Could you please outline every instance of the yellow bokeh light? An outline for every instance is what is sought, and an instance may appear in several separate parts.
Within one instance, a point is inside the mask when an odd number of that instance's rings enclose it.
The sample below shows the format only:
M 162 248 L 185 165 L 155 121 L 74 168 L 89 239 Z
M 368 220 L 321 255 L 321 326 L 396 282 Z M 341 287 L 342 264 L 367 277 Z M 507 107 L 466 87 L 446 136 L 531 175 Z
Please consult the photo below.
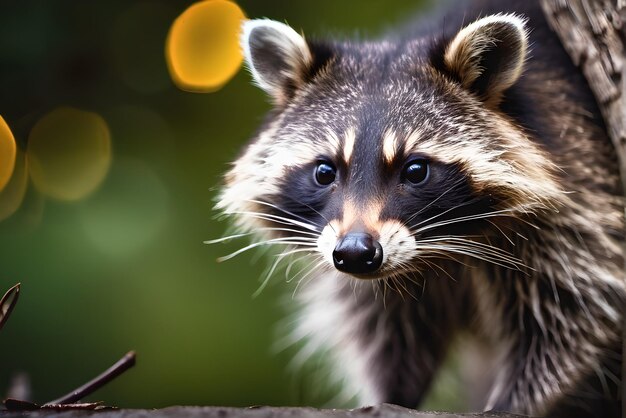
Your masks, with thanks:
M 12 132 L 2 117 L 0 115 L 0 191 L 3 190 L 9 181 L 14 170 L 16 155 L 16 144 Z
M 21 205 L 24 199 L 26 193 L 28 181 L 28 174 L 26 158 L 24 153 L 18 150 L 16 154 L 14 169 L 11 177 L 5 188 L 0 193 L 0 221 L 7 219 L 17 211 Z
M 225 0 L 207 0 L 194 4 L 185 10 L 174 22 L 170 30 L 166 44 L 166 57 L 170 74 L 176 85 L 183 90 L 195 92 L 209 92 L 218 90 L 236 74 L 240 67 L 243 59 L 239 44 L 239 37 L 241 24 L 245 18 L 243 11 L 233 2 Z
M 61 200 L 71 201 L 83 198 L 96 189 L 102 182 L 110 168 L 111 160 L 111 141 L 109 129 L 104 119 L 95 113 L 67 107 L 62 107 L 51 112 L 38 121 L 31 131 L 28 142 L 27 155 L 30 176 L 37 189 L 47 196 Z

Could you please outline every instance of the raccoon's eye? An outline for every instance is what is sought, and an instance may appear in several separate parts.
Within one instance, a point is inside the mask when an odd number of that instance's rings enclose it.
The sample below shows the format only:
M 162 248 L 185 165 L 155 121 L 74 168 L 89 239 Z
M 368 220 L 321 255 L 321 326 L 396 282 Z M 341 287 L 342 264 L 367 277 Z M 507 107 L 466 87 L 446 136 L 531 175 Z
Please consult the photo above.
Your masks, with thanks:
M 319 162 L 315 170 L 315 178 L 318 184 L 323 185 L 329 185 L 335 181 L 336 175 L 336 171 L 335 167 L 331 164 L 327 162 Z
M 429 168 L 428 161 L 424 159 L 416 159 L 407 163 L 404 168 L 402 174 L 403 178 L 409 182 L 413 184 L 420 184 L 424 182 L 428 177 L 429 173 Z

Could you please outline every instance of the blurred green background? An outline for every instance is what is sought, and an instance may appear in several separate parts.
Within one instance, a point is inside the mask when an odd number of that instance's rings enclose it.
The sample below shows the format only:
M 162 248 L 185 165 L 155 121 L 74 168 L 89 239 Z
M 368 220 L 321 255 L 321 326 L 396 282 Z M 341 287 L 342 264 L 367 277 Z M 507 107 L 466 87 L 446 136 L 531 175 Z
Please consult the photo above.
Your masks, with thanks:
M 138 351 L 138 366 L 91 397 L 122 407 L 158 407 L 175 404 L 272 405 L 324 405 L 330 397 L 320 394 L 308 368 L 294 372 L 287 367 L 294 351 L 277 352 L 271 347 L 276 339 L 276 324 L 287 315 L 279 300 L 292 292 L 280 274 L 259 297 L 252 298 L 267 262 L 249 253 L 219 265 L 215 259 L 237 248 L 237 244 L 205 246 L 202 241 L 222 236 L 228 223 L 217 221 L 211 207 L 220 178 L 270 106 L 263 93 L 251 85 L 249 75 L 243 70 L 220 91 L 209 94 L 188 93 L 175 88 L 168 74 L 164 57 L 164 44 L 171 22 L 193 2 L 168 0 L 140 1 L 115 0 L 83 1 L 34 1 L 2 1 L 0 7 L 0 112 L 12 130 L 20 149 L 25 149 L 34 125 L 52 110 L 67 106 L 99 114 L 109 127 L 112 146 L 112 165 L 100 187 L 84 198 L 69 202 L 43 196 L 30 181 L 23 203 L 14 215 L 0 222 L 0 293 L 18 281 L 22 283 L 22 296 L 7 326 L 0 333 L 0 395 L 5 393 L 12 375 L 22 370 L 30 374 L 35 402 L 54 399 L 90 379 L 130 349 Z M 238 1 L 248 17 L 267 17 L 287 22 L 308 35 L 374 35 L 387 30 L 425 5 L 417 0 L 386 2 L 376 0 L 299 2 L 294 1 Z M 453 409 L 455 400 L 430 405 Z

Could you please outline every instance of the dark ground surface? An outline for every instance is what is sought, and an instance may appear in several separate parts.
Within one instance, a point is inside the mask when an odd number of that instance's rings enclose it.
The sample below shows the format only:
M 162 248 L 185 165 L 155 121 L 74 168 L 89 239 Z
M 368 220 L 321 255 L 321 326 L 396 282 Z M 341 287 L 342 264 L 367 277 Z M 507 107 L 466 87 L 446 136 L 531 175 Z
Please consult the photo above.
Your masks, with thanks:
M 172 418 L 176 417 L 193 418 L 312 418 L 373 418 L 377 417 L 392 418 L 444 418 L 473 417 L 496 418 L 525 418 L 525 416 L 496 412 L 456 414 L 439 412 L 421 412 L 393 405 L 385 404 L 351 410 L 302 408 L 268 407 L 268 406 L 244 408 L 178 406 L 161 409 L 150 410 L 144 409 L 131 409 L 88 411 L 72 411 L 58 412 L 47 410 L 43 410 L 32 412 L 16 412 L 0 411 L 0 417 L 20 417 L 37 418 L 51 416 L 62 418 L 79 418 L 86 417 L 109 418 Z

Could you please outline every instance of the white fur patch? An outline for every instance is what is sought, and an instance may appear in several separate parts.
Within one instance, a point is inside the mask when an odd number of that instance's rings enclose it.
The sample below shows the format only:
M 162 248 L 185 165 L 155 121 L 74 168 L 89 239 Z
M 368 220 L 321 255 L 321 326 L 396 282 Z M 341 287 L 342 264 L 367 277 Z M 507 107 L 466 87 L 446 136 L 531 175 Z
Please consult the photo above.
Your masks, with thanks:
M 501 65 L 490 78 L 489 95 L 498 98 L 502 92 L 515 83 L 521 75 L 526 55 L 527 45 L 527 33 L 525 27 L 526 20 L 514 14 L 495 14 L 480 19 L 461 29 L 448 46 L 444 55 L 444 61 L 445 65 L 460 76 L 464 87 L 468 87 L 486 70 L 481 62 L 481 56 L 487 51 L 497 46 L 502 42 L 515 42 L 514 48 L 506 48 L 506 62 Z
M 252 143 L 247 147 L 245 153 L 234 162 L 233 166 L 226 176 L 226 184 L 218 198 L 216 208 L 226 214 L 238 214 L 255 210 L 254 200 L 262 200 L 266 197 L 280 193 L 279 186 L 284 178 L 285 171 L 293 167 L 302 166 L 311 162 L 319 155 L 336 155 L 339 151 L 340 143 L 336 135 L 329 131 L 329 141 L 313 141 L 309 138 L 294 136 L 277 140 L 279 136 L 278 128 L 283 120 L 279 117 Z M 252 231 L 261 225 L 256 217 L 248 216 L 235 216 L 236 224 L 242 231 Z
M 298 355 L 303 362 L 315 352 L 327 353 L 332 362 L 331 379 L 343 384 L 343 390 L 337 394 L 335 402 L 344 403 L 357 398 L 359 405 L 372 405 L 384 401 L 376 389 L 376 378 L 371 371 L 374 356 L 387 335 L 381 332 L 374 341 L 370 341 L 365 347 L 358 338 L 361 331 L 360 325 L 368 316 L 372 316 L 376 306 L 365 307 L 355 314 L 353 303 L 350 299 L 339 297 L 339 292 L 347 286 L 354 285 L 355 292 L 370 290 L 358 288 L 367 282 L 356 281 L 337 271 L 332 271 L 322 275 L 302 288 L 297 297 L 302 304 L 302 311 L 291 337 L 291 342 L 304 341 L 304 347 Z
M 257 60 L 263 58 L 255 57 L 251 47 L 251 37 L 255 31 L 262 31 L 266 42 L 271 43 L 270 47 L 279 51 L 284 58 L 288 68 L 295 73 L 299 69 L 310 64 L 312 60 L 311 52 L 303 37 L 288 25 L 268 19 L 246 20 L 242 25 L 240 41 L 246 63 L 253 77 L 256 84 L 265 91 L 274 96 L 278 95 L 278 87 L 272 77 L 281 77 L 285 74 L 264 74 L 260 69 Z M 291 74 L 288 76 L 293 76 L 296 74 Z
M 538 208 L 553 208 L 556 202 L 562 202 L 567 197 L 554 177 L 556 168 L 546 153 L 538 147 L 519 129 L 515 127 L 508 118 L 494 114 L 485 115 L 484 127 L 480 131 L 463 121 L 450 120 L 451 126 L 459 132 L 454 136 L 446 133 L 424 137 L 421 132 L 410 134 L 407 141 L 413 144 L 413 148 L 407 148 L 407 152 L 420 152 L 448 164 L 462 164 L 477 190 L 495 188 L 505 192 L 509 198 L 507 203 L 524 211 L 531 211 Z M 482 110 L 476 108 L 476 116 L 481 117 Z M 485 135 L 485 131 L 492 134 Z
M 347 131 L 344 137 L 343 150 L 343 157 L 346 164 L 350 163 L 351 156 L 355 145 L 356 133 L 354 129 L 350 127 Z
M 417 252 L 416 242 L 414 237 L 405 225 L 399 221 L 390 220 L 382 223 L 379 232 L 380 237 L 379 242 L 383 250 L 383 260 L 381 268 L 381 275 L 389 274 L 395 272 L 405 270 L 412 262 Z
M 383 156 L 386 163 L 389 164 L 393 161 L 394 157 L 395 157 L 398 144 L 398 141 L 396 133 L 392 131 L 387 131 L 383 137 Z
M 405 270 L 414 258 L 417 250 L 415 240 L 408 229 L 399 221 L 390 220 L 389 221 L 379 222 L 376 230 L 371 232 L 379 236 L 378 240 L 383 250 L 383 259 L 382 264 L 377 276 L 383 278 Z M 338 231 L 341 231 L 341 222 L 337 220 L 333 220 L 323 229 L 317 241 L 317 249 L 322 255 L 330 267 L 334 268 L 333 253 L 339 238 Z
M 321 253 L 323 257 L 328 263 L 328 265 L 334 268 L 333 252 L 337 244 L 338 237 L 335 231 L 339 230 L 340 226 L 339 222 L 333 219 L 329 224 L 324 227 L 317 241 L 317 250 Z

